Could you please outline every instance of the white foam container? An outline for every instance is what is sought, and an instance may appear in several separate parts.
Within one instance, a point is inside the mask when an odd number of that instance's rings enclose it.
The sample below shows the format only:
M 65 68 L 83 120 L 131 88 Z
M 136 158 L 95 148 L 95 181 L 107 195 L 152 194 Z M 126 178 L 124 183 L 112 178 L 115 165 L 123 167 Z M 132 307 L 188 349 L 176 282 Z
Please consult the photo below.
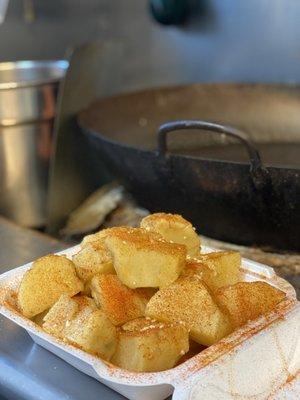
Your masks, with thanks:
M 24 328 L 36 343 L 55 354 L 84 373 L 94 378 L 132 400 L 161 400 L 173 393 L 173 400 L 264 400 L 268 399 L 281 400 L 300 400 L 300 303 L 296 301 L 295 291 L 289 283 L 275 274 L 272 268 L 243 258 L 242 265 L 245 281 L 263 280 L 287 293 L 287 299 L 279 304 L 276 309 L 267 315 L 249 323 L 214 345 L 171 370 L 153 373 L 135 373 L 118 368 L 51 336 L 7 305 L 0 305 L 0 313 L 18 325 Z M 31 267 L 30 263 L 0 275 L 0 300 L 17 287 L 27 269 Z M 57 254 L 64 254 L 69 257 L 79 250 L 76 246 Z M 204 251 L 208 252 L 216 249 L 205 248 Z

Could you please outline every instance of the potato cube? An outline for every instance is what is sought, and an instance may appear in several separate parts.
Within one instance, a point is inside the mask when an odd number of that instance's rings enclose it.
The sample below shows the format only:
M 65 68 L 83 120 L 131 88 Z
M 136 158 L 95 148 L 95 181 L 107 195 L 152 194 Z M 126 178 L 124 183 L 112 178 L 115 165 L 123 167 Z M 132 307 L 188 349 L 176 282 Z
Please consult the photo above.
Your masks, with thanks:
M 200 239 L 196 232 L 191 223 L 185 220 L 182 216 L 175 214 L 160 213 L 156 213 L 145 217 L 141 222 L 141 227 L 147 230 L 159 233 L 165 240 L 176 243 L 184 245 L 187 247 L 187 252 L 189 256 L 194 257 L 200 253 Z
M 195 273 L 200 274 L 205 283 L 214 291 L 220 287 L 235 284 L 240 280 L 241 257 L 239 253 L 234 251 L 221 251 L 198 255 L 197 259 L 189 260 L 186 267 L 186 272 L 192 273 L 193 269 Z
M 257 318 L 262 315 L 267 313 L 273 309 L 279 302 L 285 298 L 285 293 L 278 289 L 262 281 L 258 281 L 256 282 L 242 282 L 229 286 L 218 289 L 214 294 L 216 301 L 222 309 L 228 313 L 232 324 L 236 328 L 241 326 L 249 321 Z
M 95 241 L 86 244 L 78 253 L 73 256 L 72 260 L 75 266 L 77 274 L 82 281 L 86 283 L 89 282 L 92 277 L 97 274 L 110 274 L 115 272 L 114 269 L 111 255 L 102 243 Z
M 109 228 L 101 230 L 93 234 L 88 235 L 84 237 L 80 245 L 81 247 L 82 248 L 83 248 L 88 244 L 95 242 L 97 242 L 103 244 L 106 237 L 108 235 L 116 230 L 125 229 L 127 230 L 127 227 L 111 227 L 113 228 Z
M 115 270 L 120 280 L 130 288 L 147 287 L 164 287 L 176 280 L 182 271 L 185 265 L 186 253 L 186 246 L 175 244 L 167 242 L 160 238 L 157 238 L 140 229 L 136 228 L 125 231 L 120 231 L 106 237 L 105 242 L 106 246 L 113 256 Z
M 81 244 L 81 248 L 84 248 L 87 244 L 95 242 L 104 245 L 106 237 L 111 236 L 122 233 L 126 233 L 130 232 L 133 233 L 138 234 L 141 236 L 146 236 L 148 237 L 150 235 L 155 238 L 159 238 L 163 237 L 159 234 L 154 232 L 148 233 L 145 229 L 139 228 L 135 228 L 124 226 L 120 226 L 118 227 L 114 227 L 101 230 L 100 231 L 90 235 L 85 236 L 82 241 Z
M 163 323 L 144 318 L 141 318 L 127 323 L 118 331 L 118 342 L 117 349 L 111 361 L 120 367 L 131 371 L 142 372 L 150 372 L 166 370 L 173 367 L 182 355 L 188 352 L 189 346 L 188 331 L 182 324 L 176 323 Z
M 63 338 L 64 328 L 65 330 L 66 323 L 71 321 L 77 312 L 79 307 L 76 301 L 66 294 L 62 294 L 56 303 L 52 306 L 48 312 L 44 317 L 42 326 L 45 331 L 59 338 Z
M 236 283 L 240 280 L 241 256 L 239 252 L 233 251 L 221 251 L 219 252 L 214 252 L 197 256 L 197 260 L 207 266 L 212 272 L 212 274 L 207 274 L 206 278 L 204 278 L 208 284 L 214 289 L 224 286 L 231 285 Z
M 59 299 L 50 309 L 43 318 L 43 322 L 42 326 L 45 331 L 57 337 L 62 338 L 64 337 L 64 333 L 65 327 L 69 325 L 79 311 L 80 313 L 84 308 L 86 313 L 92 312 L 97 309 L 95 302 L 91 299 L 85 296 L 75 296 L 72 298 L 66 294 L 62 294 Z
M 130 289 L 122 283 L 116 275 L 97 275 L 92 278 L 90 287 L 92 295 L 98 307 L 102 309 L 114 325 L 122 325 L 127 322 L 136 318 L 143 317 L 147 302 L 150 300 L 151 295 L 147 289 Z
M 18 303 L 20 310 L 24 316 L 31 318 L 51 307 L 59 298 L 64 293 L 72 296 L 83 290 L 83 285 L 77 276 L 76 273 L 74 264 L 64 256 L 52 255 L 47 255 L 35 261 L 31 269 L 26 272 L 21 282 L 18 293 Z
M 208 266 L 202 263 L 195 259 L 187 259 L 185 268 L 184 269 L 180 277 L 182 278 L 195 276 L 195 275 L 207 283 L 206 281 L 207 277 L 211 277 L 214 273 Z
M 206 285 L 197 275 L 181 278 L 167 287 L 158 291 L 150 300 L 147 305 L 145 315 L 161 321 L 177 322 L 182 321 L 189 330 L 192 339 L 201 344 L 208 346 L 213 344 L 231 332 L 232 328 L 227 316 L 222 312 L 214 301 Z
M 80 312 L 85 309 L 86 310 L 90 310 L 91 312 L 98 309 L 97 308 L 95 301 L 91 298 L 87 296 L 81 295 L 77 295 L 71 298 L 78 304 L 78 312 Z
M 87 245 L 94 242 L 97 242 L 103 245 L 104 244 L 104 240 L 108 234 L 112 231 L 113 232 L 116 228 L 114 227 L 112 228 L 104 229 L 97 232 L 96 233 L 85 236 L 80 244 L 81 248 L 83 248 Z M 117 229 L 122 229 L 122 227 L 118 227 Z M 126 229 L 128 228 L 123 228 Z
M 76 316 L 64 330 L 65 339 L 83 350 L 107 360 L 109 360 L 114 353 L 116 348 L 116 329 L 102 310 L 97 310 L 91 311 L 88 306 L 76 315 Z
M 105 237 L 117 234 L 121 232 L 130 232 L 144 236 L 158 238 L 162 237 L 158 234 L 153 232 L 149 233 L 143 229 L 126 227 L 120 226 L 122 227 L 116 227 L 105 229 L 85 237 L 84 238 L 81 244 L 82 249 L 73 259 L 74 263 L 76 264 L 79 277 L 85 281 L 85 285 L 83 293 L 90 296 L 90 285 L 89 285 L 91 277 L 98 273 L 115 273 L 111 255 L 105 246 Z

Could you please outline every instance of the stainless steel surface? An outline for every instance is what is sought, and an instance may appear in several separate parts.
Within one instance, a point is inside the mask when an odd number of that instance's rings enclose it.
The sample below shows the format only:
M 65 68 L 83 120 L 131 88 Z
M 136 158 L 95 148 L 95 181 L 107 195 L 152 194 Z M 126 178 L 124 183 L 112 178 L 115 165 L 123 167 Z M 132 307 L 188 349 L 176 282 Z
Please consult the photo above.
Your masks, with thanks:
M 59 107 L 58 114 L 55 124 L 55 149 L 51 167 L 49 187 L 47 230 L 54 235 L 63 225 L 68 215 L 94 190 L 109 180 L 107 173 L 99 158 L 96 160 L 92 160 L 90 150 L 86 143 L 81 131 L 76 124 L 76 114 L 98 97 L 109 96 L 118 85 L 120 76 L 119 72 L 121 63 L 122 45 L 119 41 L 95 41 L 74 48 L 70 56 L 68 70 L 60 88 L 58 103 Z M 94 173 L 94 162 L 96 162 L 102 173 L 99 180 Z
M 4 395 L 9 400 L 119 400 L 124 399 L 124 397 L 98 382 L 77 370 L 53 354 L 35 344 L 26 332 L 5 318 L 0 315 L 0 395 Z
M 68 62 L 65 60 L 43 61 L 25 60 L 23 61 L 4 62 L 0 63 L 0 90 L 17 88 L 32 88 L 33 86 L 44 85 L 47 83 L 56 83 L 63 77 L 68 66 Z M 36 112 L 33 116 L 36 117 Z
M 0 320 L 0 398 L 4 396 L 9 400 L 98 400 L 102 399 L 109 400 L 117 400 L 124 398 L 95 380 L 83 374 L 51 353 L 36 345 L 24 330 L 16 326 L 1 315 Z M 46 235 L 22 228 L 0 217 L 0 242 L 1 246 L 0 259 L 0 273 L 27 262 L 45 254 L 63 249 L 66 245 Z
M 0 217 L 0 244 L 1 248 L 0 255 L 0 275 L 4 272 L 28 262 L 29 262 L 38 257 L 48 253 L 58 251 L 68 247 L 68 245 L 42 233 L 24 228 L 21 227 L 12 222 Z
M 63 76 L 68 65 L 66 61 L 22 61 L 16 62 L 0 63 L 0 195 L 0 213 L 24 226 L 31 227 L 38 227 L 45 224 L 46 208 L 46 194 L 48 179 L 49 162 L 52 150 L 52 134 L 53 122 L 55 115 L 57 90 L 59 81 Z
M 0 120 L 1 128 L 8 126 L 13 126 L 19 124 L 31 123 L 41 120 L 52 120 L 55 114 L 55 109 L 57 86 L 59 81 L 64 75 L 68 65 L 67 61 L 61 60 L 56 61 L 25 61 L 0 63 Z

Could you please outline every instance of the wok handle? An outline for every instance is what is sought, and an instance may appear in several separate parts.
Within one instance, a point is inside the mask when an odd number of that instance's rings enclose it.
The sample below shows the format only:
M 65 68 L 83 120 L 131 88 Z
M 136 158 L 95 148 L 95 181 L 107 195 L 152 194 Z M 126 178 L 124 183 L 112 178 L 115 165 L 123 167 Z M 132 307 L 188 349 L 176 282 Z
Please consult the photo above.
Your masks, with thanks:
M 255 147 L 248 135 L 238 129 L 232 127 L 205 121 L 197 120 L 180 120 L 165 123 L 161 125 L 158 130 L 157 141 L 158 139 L 158 152 L 160 156 L 165 156 L 167 151 L 167 133 L 174 132 L 180 130 L 192 130 L 199 129 L 213 132 L 226 135 L 234 138 L 240 141 L 246 148 L 249 156 L 251 169 L 254 172 L 263 169 L 260 155 L 258 151 Z

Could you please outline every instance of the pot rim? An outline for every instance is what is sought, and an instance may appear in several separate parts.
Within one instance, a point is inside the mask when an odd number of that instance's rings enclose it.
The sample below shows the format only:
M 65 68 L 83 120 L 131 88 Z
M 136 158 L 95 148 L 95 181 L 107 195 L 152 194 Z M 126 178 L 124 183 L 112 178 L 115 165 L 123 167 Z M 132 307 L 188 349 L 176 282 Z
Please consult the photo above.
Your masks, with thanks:
M 79 115 L 77 118 L 77 123 L 84 135 L 88 137 L 92 137 L 102 141 L 110 145 L 117 146 L 122 148 L 126 151 L 132 151 L 144 153 L 151 153 L 152 155 L 156 154 L 159 158 L 158 151 L 155 149 L 145 149 L 135 146 L 120 142 L 116 140 L 111 138 L 100 132 L 95 131 L 89 127 L 84 124 Z M 204 162 L 209 162 L 214 164 L 235 166 L 240 167 L 245 167 L 250 166 L 250 162 L 236 161 L 232 160 L 232 161 L 225 160 L 209 157 L 190 155 L 170 152 L 167 156 L 163 156 L 167 159 L 174 158 L 180 158 L 187 159 L 195 161 Z M 300 169 L 297 165 L 290 164 L 282 165 L 275 165 L 267 163 L 264 163 L 263 166 L 268 169 L 279 170 L 291 171 L 298 174 Z
M 0 63 L 0 75 L 2 71 L 26 69 L 43 69 L 52 68 L 59 72 L 56 76 L 49 74 L 49 78 L 39 78 L 26 80 L 22 81 L 13 80 L 8 82 L 0 82 L 0 90 L 5 90 L 21 88 L 32 87 L 59 82 L 59 80 L 63 78 L 70 63 L 66 60 L 60 59 L 62 60 L 31 60 L 9 61 Z

